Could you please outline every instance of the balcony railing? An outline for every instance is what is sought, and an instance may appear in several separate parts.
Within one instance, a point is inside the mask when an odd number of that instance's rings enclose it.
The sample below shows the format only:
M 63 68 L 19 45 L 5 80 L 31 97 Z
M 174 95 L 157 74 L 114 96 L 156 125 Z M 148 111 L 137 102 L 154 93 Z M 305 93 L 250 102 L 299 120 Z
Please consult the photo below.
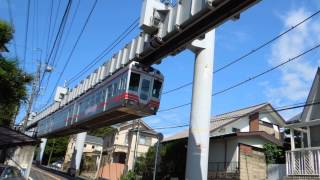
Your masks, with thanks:
M 287 151 L 286 154 L 286 167 L 287 175 L 292 176 L 290 175 L 303 176 L 320 176 L 320 147 L 316 147 L 318 148 L 308 148 L 298 149 L 291 151 Z
M 209 162 L 208 165 L 208 179 L 238 179 L 239 175 L 239 163 L 237 162 Z

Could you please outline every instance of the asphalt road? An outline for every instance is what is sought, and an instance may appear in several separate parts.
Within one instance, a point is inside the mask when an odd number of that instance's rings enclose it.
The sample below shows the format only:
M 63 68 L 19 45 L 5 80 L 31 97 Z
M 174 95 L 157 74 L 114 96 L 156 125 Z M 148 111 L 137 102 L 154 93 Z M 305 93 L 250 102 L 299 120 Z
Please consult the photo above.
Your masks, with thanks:
M 52 173 L 39 168 L 33 166 L 30 173 L 30 178 L 31 176 L 32 180 L 60 180 L 65 179 L 61 177 Z

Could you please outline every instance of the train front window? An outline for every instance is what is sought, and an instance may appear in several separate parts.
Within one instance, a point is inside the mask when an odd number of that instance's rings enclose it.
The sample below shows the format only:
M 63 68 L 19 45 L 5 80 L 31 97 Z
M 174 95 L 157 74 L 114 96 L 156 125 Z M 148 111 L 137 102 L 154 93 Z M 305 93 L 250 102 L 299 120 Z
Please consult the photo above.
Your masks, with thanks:
M 129 90 L 134 91 L 136 91 L 137 93 L 139 86 L 140 78 L 140 74 L 135 73 L 131 73 L 129 88 Z
M 146 79 L 143 79 L 142 83 L 141 88 L 140 98 L 143 100 L 147 100 L 148 98 L 149 91 L 150 87 L 150 81 Z
M 153 88 L 152 92 L 152 96 L 156 98 L 159 98 L 160 94 L 160 91 L 162 86 L 162 82 L 158 81 L 159 80 L 154 80 Z

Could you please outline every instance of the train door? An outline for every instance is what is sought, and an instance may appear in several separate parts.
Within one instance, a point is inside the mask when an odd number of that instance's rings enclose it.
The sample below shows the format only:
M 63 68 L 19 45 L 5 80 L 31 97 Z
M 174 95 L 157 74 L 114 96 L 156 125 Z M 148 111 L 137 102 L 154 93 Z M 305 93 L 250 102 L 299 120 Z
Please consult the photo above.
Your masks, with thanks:
M 152 78 L 149 76 L 141 75 L 140 83 L 139 94 L 139 98 L 141 103 L 146 104 L 147 104 L 150 99 L 150 93 Z

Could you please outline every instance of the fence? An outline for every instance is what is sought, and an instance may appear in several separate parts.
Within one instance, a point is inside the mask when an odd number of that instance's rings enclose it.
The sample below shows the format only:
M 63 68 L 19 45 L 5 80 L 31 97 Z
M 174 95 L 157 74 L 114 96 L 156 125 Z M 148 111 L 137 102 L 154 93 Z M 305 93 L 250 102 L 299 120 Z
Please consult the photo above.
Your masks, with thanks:
M 310 148 L 298 149 L 291 151 L 287 151 L 286 154 L 286 167 L 287 175 L 294 175 L 315 176 L 320 176 L 320 147 L 316 148 Z

